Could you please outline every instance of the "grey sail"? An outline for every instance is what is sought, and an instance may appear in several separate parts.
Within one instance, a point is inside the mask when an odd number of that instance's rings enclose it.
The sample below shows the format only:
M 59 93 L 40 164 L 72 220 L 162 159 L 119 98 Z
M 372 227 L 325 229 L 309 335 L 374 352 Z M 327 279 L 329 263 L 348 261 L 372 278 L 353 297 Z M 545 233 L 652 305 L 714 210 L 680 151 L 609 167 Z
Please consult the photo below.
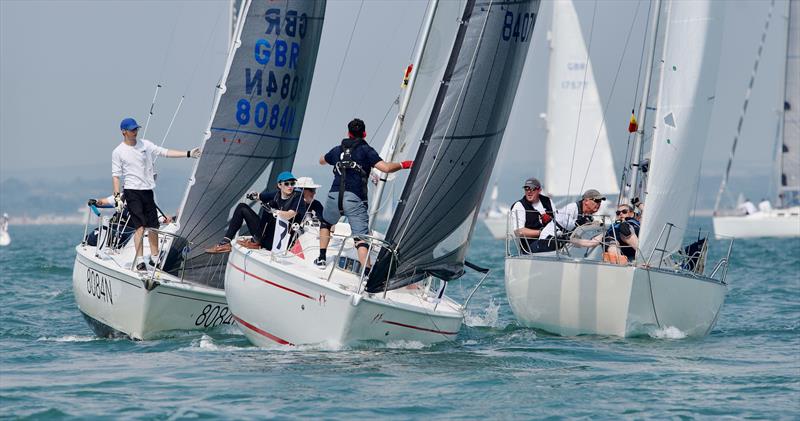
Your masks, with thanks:
M 779 190 L 780 206 L 785 207 L 800 205 L 800 3 L 796 0 L 789 0 L 789 9 L 787 49 L 785 75 L 783 125 L 783 141 L 780 155 L 781 169 Z
M 369 277 L 367 291 L 374 292 L 402 287 L 430 275 L 445 280 L 456 279 L 464 273 L 465 256 L 503 135 L 531 40 L 540 2 L 536 0 L 486 2 L 471 0 L 466 4 L 446 69 L 404 190 L 386 236 L 394 251 L 382 250 Z
M 239 22 L 240 44 L 229 58 L 229 65 L 219 88 L 223 93 L 218 97 L 208 136 L 203 145 L 203 154 L 196 166 L 179 213 L 179 241 L 173 242 L 166 268 L 174 273 L 180 271 L 186 279 L 218 287 L 223 286 L 225 256 L 205 255 L 204 249 L 216 243 L 223 237 L 231 209 L 270 164 L 272 174 L 291 169 L 300 135 L 321 36 L 325 6 L 325 0 L 291 0 L 275 1 L 257 0 L 245 4 L 243 22 Z

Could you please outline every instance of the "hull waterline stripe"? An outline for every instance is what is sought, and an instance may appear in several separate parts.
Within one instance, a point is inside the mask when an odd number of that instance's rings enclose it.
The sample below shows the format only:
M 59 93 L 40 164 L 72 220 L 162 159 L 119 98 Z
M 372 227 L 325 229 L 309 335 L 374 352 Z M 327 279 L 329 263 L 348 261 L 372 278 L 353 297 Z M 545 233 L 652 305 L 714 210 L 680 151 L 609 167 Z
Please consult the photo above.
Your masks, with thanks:
M 238 322 L 249 329 L 259 334 L 280 344 L 285 345 L 294 346 L 294 344 L 287 341 L 271 334 L 249 323 L 234 315 L 233 318 Z
M 424 328 L 416 326 L 401 323 L 387 320 L 383 320 L 383 323 L 385 323 L 402 327 L 418 330 L 430 332 L 439 334 L 450 335 L 455 335 L 459 332 L 450 332 L 432 329 Z
M 230 262 L 228 262 L 230 266 L 238 270 L 246 275 L 271 285 L 285 290 L 296 294 L 309 299 L 316 301 L 317 300 L 309 295 L 273 282 L 246 271 L 243 269 Z

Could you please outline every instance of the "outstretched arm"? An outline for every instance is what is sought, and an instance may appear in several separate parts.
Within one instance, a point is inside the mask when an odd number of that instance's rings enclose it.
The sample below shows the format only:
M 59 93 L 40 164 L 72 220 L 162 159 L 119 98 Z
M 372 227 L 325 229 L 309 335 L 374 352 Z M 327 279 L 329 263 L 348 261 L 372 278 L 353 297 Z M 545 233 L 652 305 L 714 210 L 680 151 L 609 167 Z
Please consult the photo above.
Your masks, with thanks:
M 201 148 L 194 148 L 194 149 L 187 151 L 176 150 L 168 149 L 165 156 L 169 158 L 199 158 L 201 154 Z
M 384 173 L 392 173 L 398 171 L 402 169 L 408 169 L 412 167 L 414 161 L 393 162 L 379 161 L 373 166 Z

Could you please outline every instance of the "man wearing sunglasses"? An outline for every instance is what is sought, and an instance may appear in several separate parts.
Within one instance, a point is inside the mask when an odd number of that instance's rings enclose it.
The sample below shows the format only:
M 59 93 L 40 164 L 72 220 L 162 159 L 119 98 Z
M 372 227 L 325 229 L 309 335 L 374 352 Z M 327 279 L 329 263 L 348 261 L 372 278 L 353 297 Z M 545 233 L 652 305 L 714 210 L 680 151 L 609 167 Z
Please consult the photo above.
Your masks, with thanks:
M 250 192 L 245 196 L 250 200 L 259 200 L 264 208 L 260 216 L 245 203 L 240 203 L 235 209 L 224 238 L 216 245 L 205 251 L 210 254 L 216 254 L 227 253 L 231 251 L 231 241 L 242 226 L 246 224 L 251 235 L 252 239 L 240 239 L 238 243 L 244 247 L 252 249 L 264 248 L 271 251 L 277 217 L 289 221 L 290 227 L 298 213 L 306 213 L 301 192 L 295 190 L 297 179 L 291 172 L 285 171 L 278 175 L 276 182 L 277 191 Z
M 540 181 L 535 178 L 530 178 L 525 181 L 523 188 L 524 190 L 524 196 L 511 207 L 512 221 L 514 229 L 514 234 L 520 239 L 520 247 L 524 253 L 529 253 L 532 243 L 539 238 L 541 231 L 553 218 L 554 214 L 552 204 L 550 198 L 541 194 L 542 187 Z
M 135 229 L 134 240 L 136 251 L 136 256 L 134 261 L 135 269 L 139 271 L 146 271 L 147 269 L 142 257 L 143 251 L 142 241 L 145 228 L 151 229 L 148 236 L 149 240 L 151 256 L 149 263 L 154 266 L 158 264 L 158 234 L 153 230 L 159 228 L 157 209 L 153 194 L 155 186 L 155 173 L 153 162 L 157 156 L 172 158 L 199 158 L 201 151 L 199 147 L 188 151 L 181 151 L 168 149 L 155 145 L 147 139 L 137 139 L 138 131 L 140 127 L 133 118 L 124 118 L 119 125 L 124 139 L 112 152 L 112 171 L 113 197 L 117 211 L 122 212 L 122 192 L 130 217 L 130 226 Z
M 581 200 L 568 204 L 562 208 L 555 211 L 554 218 L 541 230 L 539 239 L 531 244 L 531 253 L 536 253 L 553 251 L 563 244 L 575 228 L 593 221 L 592 215 L 598 211 L 602 202 L 607 199 L 595 189 L 588 189 L 582 196 Z M 592 247 L 600 244 L 602 234 L 590 240 L 581 239 L 569 240 L 572 244 L 582 247 Z
M 638 246 L 638 235 L 640 227 L 640 223 L 635 217 L 633 207 L 627 204 L 621 204 L 616 211 L 616 220 L 608 230 L 605 235 L 604 241 L 605 247 L 605 252 L 609 254 L 603 258 L 610 261 L 623 263 L 633 261 L 635 257 Z M 620 260 L 615 257 L 621 254 L 627 259 Z

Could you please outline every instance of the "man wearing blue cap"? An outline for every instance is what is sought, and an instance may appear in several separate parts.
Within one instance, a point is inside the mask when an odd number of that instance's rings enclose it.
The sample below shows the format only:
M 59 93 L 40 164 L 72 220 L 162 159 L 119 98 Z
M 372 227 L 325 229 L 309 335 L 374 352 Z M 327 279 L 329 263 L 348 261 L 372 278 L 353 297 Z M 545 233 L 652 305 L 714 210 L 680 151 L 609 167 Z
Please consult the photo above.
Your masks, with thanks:
M 155 173 L 153 163 L 156 156 L 175 158 L 200 158 L 200 148 L 196 148 L 189 151 L 172 150 L 157 146 L 148 140 L 142 139 L 137 140 L 139 125 L 133 118 L 124 118 L 119 125 L 124 139 L 112 152 L 112 175 L 114 203 L 120 212 L 122 208 L 122 192 L 131 218 L 130 225 L 135 228 L 134 239 L 136 251 L 136 257 L 134 261 L 135 269 L 139 271 L 146 271 L 146 266 L 142 258 L 143 251 L 142 240 L 145 228 L 157 229 L 159 225 L 156 205 L 154 200 L 153 191 L 155 187 Z M 148 237 L 150 246 L 151 257 L 149 263 L 154 267 L 158 262 L 158 236 L 156 231 L 151 230 Z
M 266 211 L 259 217 L 246 203 L 240 203 L 235 209 L 224 238 L 216 246 L 206 249 L 207 253 L 214 254 L 227 253 L 231 251 L 231 241 L 245 222 L 253 239 L 240 239 L 239 244 L 247 248 L 253 249 L 264 248 L 271 251 L 273 238 L 277 217 L 289 221 L 291 226 L 296 215 L 305 213 L 305 203 L 302 199 L 302 193 L 295 190 L 296 178 L 291 172 L 285 171 L 277 175 L 277 191 L 250 192 L 245 196 L 250 200 L 259 200 Z

